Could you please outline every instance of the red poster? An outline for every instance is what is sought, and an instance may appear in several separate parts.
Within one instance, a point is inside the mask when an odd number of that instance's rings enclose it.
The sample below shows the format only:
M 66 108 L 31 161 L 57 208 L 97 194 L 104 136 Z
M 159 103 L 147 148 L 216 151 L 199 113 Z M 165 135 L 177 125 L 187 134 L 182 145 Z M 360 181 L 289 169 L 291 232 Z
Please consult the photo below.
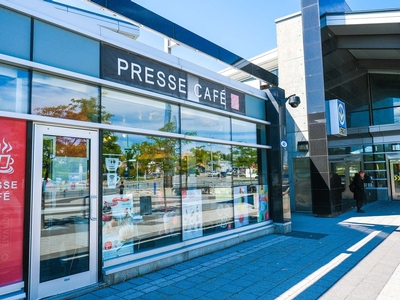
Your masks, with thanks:
M 0 286 L 6 285 L 22 281 L 23 259 L 23 222 L 25 186 L 26 145 L 26 122 L 24 121 L 0 118 Z

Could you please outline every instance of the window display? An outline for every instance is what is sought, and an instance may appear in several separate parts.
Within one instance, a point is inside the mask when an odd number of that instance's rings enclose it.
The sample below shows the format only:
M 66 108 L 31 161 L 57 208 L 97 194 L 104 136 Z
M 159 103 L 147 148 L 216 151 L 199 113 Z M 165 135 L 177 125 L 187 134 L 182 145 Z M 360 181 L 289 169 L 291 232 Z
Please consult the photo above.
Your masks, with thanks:
M 102 209 L 103 259 L 107 260 L 146 250 L 180 242 L 182 234 L 181 209 L 181 198 L 173 193 L 172 183 L 179 168 L 179 141 L 174 139 L 168 139 L 115 132 L 104 132 L 103 137 L 103 188 Z

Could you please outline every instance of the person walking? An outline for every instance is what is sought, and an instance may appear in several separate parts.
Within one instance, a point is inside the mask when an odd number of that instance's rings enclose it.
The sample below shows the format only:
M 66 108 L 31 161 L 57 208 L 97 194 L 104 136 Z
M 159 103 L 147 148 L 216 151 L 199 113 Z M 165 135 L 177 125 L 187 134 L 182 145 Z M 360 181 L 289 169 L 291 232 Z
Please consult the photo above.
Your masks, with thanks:
M 354 199 L 356 200 L 357 210 L 358 213 L 364 213 L 364 210 L 361 209 L 364 203 L 365 195 L 364 180 L 365 172 L 363 171 L 358 171 L 360 172 L 356 173 L 353 180 L 354 184 Z
M 124 181 L 121 181 L 121 183 L 119 187 L 119 191 L 120 195 L 123 195 L 124 193 Z

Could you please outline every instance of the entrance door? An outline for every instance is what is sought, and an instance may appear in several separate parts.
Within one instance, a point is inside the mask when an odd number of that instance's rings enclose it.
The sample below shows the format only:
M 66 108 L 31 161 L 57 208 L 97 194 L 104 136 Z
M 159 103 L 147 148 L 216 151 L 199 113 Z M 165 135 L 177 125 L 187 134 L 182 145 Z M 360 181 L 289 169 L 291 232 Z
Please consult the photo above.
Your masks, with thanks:
M 98 178 L 98 133 L 94 131 L 61 128 L 42 125 L 35 125 L 34 136 L 32 212 L 31 247 L 31 261 L 29 275 L 29 299 L 38 299 L 76 289 L 97 282 L 97 213 L 98 209 L 97 200 L 98 184 L 96 178 Z
M 349 185 L 354 176 L 360 169 L 360 165 L 361 165 L 360 161 L 344 161 L 342 162 L 331 162 L 331 171 L 338 174 L 341 178 L 341 182 L 342 184 L 345 188 L 344 192 L 342 194 L 342 198 L 345 199 L 353 199 L 353 194 L 349 189 Z
M 392 200 L 400 200 L 400 160 L 390 160 L 390 172 L 391 186 Z

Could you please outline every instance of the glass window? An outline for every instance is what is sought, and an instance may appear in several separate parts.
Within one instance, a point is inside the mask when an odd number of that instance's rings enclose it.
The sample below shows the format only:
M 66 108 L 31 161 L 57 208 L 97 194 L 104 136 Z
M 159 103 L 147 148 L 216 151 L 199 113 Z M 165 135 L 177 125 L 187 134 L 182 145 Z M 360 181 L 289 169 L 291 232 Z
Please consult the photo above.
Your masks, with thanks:
M 182 143 L 181 167 L 179 174 L 175 179 L 173 189 L 175 194 L 182 196 L 182 208 L 183 240 L 186 240 L 206 235 L 228 230 L 234 228 L 234 204 L 232 192 L 232 174 L 231 147 L 226 145 L 195 142 Z
M 257 125 L 257 143 L 262 145 L 266 145 L 267 143 L 267 130 L 266 125 L 258 124 Z
M 171 104 L 153 100 L 144 97 L 131 94 L 114 91 L 113 90 L 103 89 L 102 92 L 102 108 L 110 114 L 110 118 L 106 120 L 109 124 L 131 127 L 162 131 L 178 133 L 179 131 L 179 107 Z
M 364 155 L 364 161 L 374 161 L 374 157 L 371 153 L 371 155 Z
M 396 123 L 400 123 L 400 107 L 391 107 L 385 109 L 373 110 L 374 125 L 392 124 Z
M 391 124 L 400 122 L 400 90 L 399 86 L 400 82 L 400 76 L 393 74 L 370 74 L 371 90 L 371 95 L 373 111 L 374 125 Z
M 234 119 L 232 119 L 232 141 L 248 143 L 255 144 L 257 143 L 257 126 L 256 124 Z
M 385 144 L 385 151 L 387 152 L 396 151 L 400 151 L 400 144 Z
M 37 62 L 95 77 L 99 77 L 100 71 L 100 47 L 99 42 L 69 31 L 51 25 L 37 20 L 35 20 L 34 27 L 33 56 L 33 60 Z
M 100 113 L 98 100 L 99 98 L 99 88 L 69 80 L 54 77 L 39 73 L 33 73 L 32 84 L 32 114 L 59 118 L 93 122 L 99 122 L 99 117 Z M 103 111 L 103 122 L 110 118 L 109 114 Z
M 262 99 L 257 98 L 250 95 L 246 94 L 245 98 L 246 102 L 246 115 L 250 117 L 256 118 L 262 120 L 266 120 L 266 101 Z M 259 88 L 258 85 L 257 88 Z
M 400 76 L 393 74 L 370 74 L 372 104 L 374 109 L 379 108 L 386 108 L 396 106 L 400 106 L 400 90 L 399 86 L 400 82 Z
M 183 134 L 212 138 L 226 140 L 231 140 L 231 133 L 230 120 L 229 118 L 188 108 L 182 107 L 181 110 L 182 120 L 181 125 Z
M 0 7 L 0 53 L 13 56 L 24 59 L 30 60 L 31 44 L 31 19 L 28 17 L 6 9 Z
M 12 112 L 23 113 L 29 113 L 29 71 L 12 67 L 4 65 L 0 65 L 0 110 Z
M 369 116 L 369 111 L 365 110 L 366 111 L 354 111 L 350 113 L 350 120 L 347 120 L 347 123 L 350 124 L 349 128 L 358 127 L 368 126 L 370 125 Z
M 370 163 L 364 162 L 364 169 L 367 170 L 384 170 L 385 172 L 386 168 L 386 164 L 384 163 Z
M 179 167 L 180 145 L 178 140 L 143 136 L 118 132 L 103 132 L 103 180 L 102 184 L 103 192 L 102 206 L 103 252 L 103 259 L 107 260 L 146 250 L 157 248 L 181 241 L 181 199 L 173 194 L 172 189 Z
M 232 149 L 232 159 L 233 165 L 232 176 L 233 182 L 235 203 L 239 198 L 243 199 L 239 201 L 245 201 L 245 208 L 247 217 L 246 219 L 246 223 L 254 223 L 269 220 L 269 208 L 268 185 L 260 184 L 259 178 L 258 161 L 258 150 L 255 148 L 234 146 Z M 240 209 L 244 209 L 243 205 Z M 237 223 L 235 218 L 235 224 Z
M 340 148 L 328 148 L 328 154 L 331 155 L 332 155 L 349 154 L 350 152 L 350 148 L 348 147 L 344 147 Z

